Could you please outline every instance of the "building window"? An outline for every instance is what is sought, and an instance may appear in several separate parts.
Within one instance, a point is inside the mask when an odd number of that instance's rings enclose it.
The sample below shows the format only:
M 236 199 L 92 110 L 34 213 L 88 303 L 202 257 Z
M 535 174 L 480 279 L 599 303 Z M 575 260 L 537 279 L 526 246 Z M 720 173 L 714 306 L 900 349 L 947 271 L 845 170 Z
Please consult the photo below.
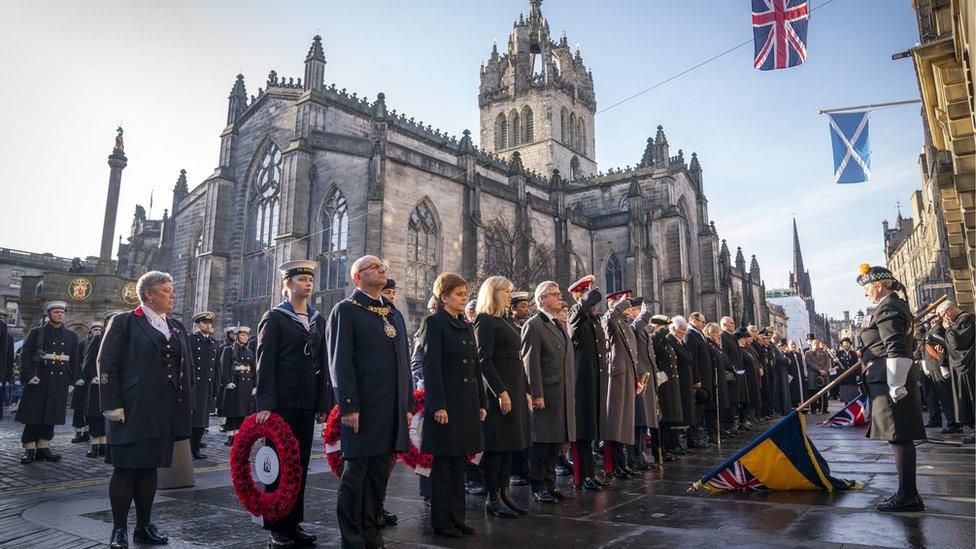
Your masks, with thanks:
M 273 242 L 278 230 L 279 206 L 279 191 L 282 163 L 282 152 L 272 143 L 263 155 L 253 185 L 248 207 L 248 227 L 243 262 L 242 299 L 248 299 L 264 297 L 271 295 L 274 263 Z
M 496 118 L 495 125 L 495 146 L 496 150 L 507 148 L 508 138 L 508 122 L 504 113 L 500 113 Z
M 484 262 L 483 275 L 488 276 L 495 275 L 501 273 L 511 273 L 514 260 L 513 255 L 514 245 L 513 243 L 503 228 L 493 225 L 487 229 L 485 233 L 484 256 Z
M 604 275 L 606 280 L 606 289 L 607 295 L 623 290 L 623 271 L 616 254 L 611 252 L 606 262 Z
M 436 220 L 427 203 L 422 201 L 410 215 L 408 227 L 407 274 L 407 296 L 418 299 L 426 299 L 430 294 L 434 280 L 437 275 L 437 264 L 436 253 L 439 235 L 439 231 Z
M 18 269 L 13 269 L 10 271 L 9 286 L 13 288 L 19 289 L 21 286 L 22 278 L 25 273 L 25 271 Z
M 568 142 L 568 111 L 564 106 L 562 109 L 561 107 L 560 126 L 561 142 L 565 144 Z
M 580 166 L 579 162 L 578 157 L 574 156 L 570 163 L 570 172 L 571 180 L 576 180 L 581 177 Z
M 534 141 L 534 128 L 533 111 L 528 105 L 522 108 L 522 118 L 523 128 L 522 134 L 523 142 L 530 142 Z
M 322 214 L 322 233 L 320 251 L 318 259 L 320 268 L 319 285 L 319 290 L 335 290 L 346 287 L 347 265 L 348 209 L 344 195 L 337 188 L 326 201 Z
M 510 121 L 509 125 L 510 131 L 510 146 L 515 146 L 521 143 L 521 128 L 520 117 L 517 111 L 512 110 L 510 114 Z

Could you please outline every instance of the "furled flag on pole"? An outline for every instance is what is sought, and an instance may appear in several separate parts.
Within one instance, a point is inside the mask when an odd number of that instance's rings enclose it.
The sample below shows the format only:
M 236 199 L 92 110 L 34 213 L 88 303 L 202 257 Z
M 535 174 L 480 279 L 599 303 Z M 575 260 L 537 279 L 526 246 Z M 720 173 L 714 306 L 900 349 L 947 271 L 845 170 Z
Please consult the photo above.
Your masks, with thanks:
M 870 407 L 869 400 L 867 395 L 862 394 L 849 402 L 844 407 L 829 418 L 823 423 L 838 427 L 845 427 L 866 426 L 870 421 Z
M 865 182 L 870 179 L 870 154 L 868 133 L 869 111 L 847 113 L 834 113 L 828 114 L 834 165 L 834 177 L 837 184 Z
M 828 465 L 805 433 L 805 417 L 794 410 L 743 449 L 693 484 L 692 489 L 703 488 L 713 492 L 751 490 L 755 491 L 776 490 L 821 490 L 829 492 L 836 490 L 859 489 L 860 485 L 853 481 L 831 477 Z
M 754 34 L 754 68 L 761 70 L 785 69 L 806 62 L 806 43 L 809 18 L 808 0 L 752 0 L 752 14 Z

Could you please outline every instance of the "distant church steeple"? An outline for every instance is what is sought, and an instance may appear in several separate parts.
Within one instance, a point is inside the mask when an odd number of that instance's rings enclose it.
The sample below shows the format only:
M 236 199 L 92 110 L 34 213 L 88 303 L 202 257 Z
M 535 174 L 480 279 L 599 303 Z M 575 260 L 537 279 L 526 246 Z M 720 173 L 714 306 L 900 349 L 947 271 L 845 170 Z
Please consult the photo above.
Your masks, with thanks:
M 810 286 L 810 280 L 809 273 L 804 267 L 801 250 L 795 218 L 793 220 L 793 269 L 790 275 L 790 288 L 795 291 L 799 297 L 806 298 L 812 298 L 812 290 Z

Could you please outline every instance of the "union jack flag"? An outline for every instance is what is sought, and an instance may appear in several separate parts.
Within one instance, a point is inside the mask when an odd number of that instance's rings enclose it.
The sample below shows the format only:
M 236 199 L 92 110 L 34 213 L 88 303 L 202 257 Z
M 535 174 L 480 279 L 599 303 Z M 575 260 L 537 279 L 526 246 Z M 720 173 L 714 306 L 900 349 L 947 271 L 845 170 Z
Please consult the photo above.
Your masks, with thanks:
M 712 478 L 706 483 L 712 488 L 719 490 L 733 491 L 738 490 L 745 490 L 764 491 L 768 489 L 746 469 L 739 461 L 735 462 Z
M 842 409 L 829 418 L 825 423 L 829 423 L 831 426 L 842 427 L 862 426 L 867 425 L 870 421 L 870 407 L 869 400 L 867 395 L 860 395 L 851 401 Z
M 803 63 L 806 59 L 806 41 L 809 18 L 808 0 L 752 0 L 755 56 L 754 67 L 760 70 L 784 69 Z

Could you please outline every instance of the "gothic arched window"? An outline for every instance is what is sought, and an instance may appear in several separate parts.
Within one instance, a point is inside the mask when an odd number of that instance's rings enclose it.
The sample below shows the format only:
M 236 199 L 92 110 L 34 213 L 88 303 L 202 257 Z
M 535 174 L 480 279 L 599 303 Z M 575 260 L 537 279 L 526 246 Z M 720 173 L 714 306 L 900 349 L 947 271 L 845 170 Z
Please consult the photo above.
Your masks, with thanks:
M 200 228 L 190 247 L 187 259 L 187 281 L 185 287 L 185 293 L 183 297 L 183 310 L 192 310 L 195 306 L 195 298 L 196 286 L 199 270 L 199 261 L 198 257 L 203 246 L 203 230 Z
M 575 113 L 570 113 L 569 118 L 567 139 L 566 144 L 571 148 L 575 148 L 576 138 L 576 118 Z
M 321 240 L 318 258 L 319 266 L 319 290 L 335 290 L 346 287 L 347 263 L 348 211 L 345 196 L 336 188 L 326 201 L 322 211 L 321 220 Z
M 267 148 L 261 158 L 252 186 L 248 209 L 248 221 L 242 269 L 242 299 L 265 297 L 271 294 L 273 277 L 274 258 L 273 247 L 278 228 L 279 210 L 279 190 L 282 166 L 282 152 L 272 143 Z
M 521 143 L 521 128 L 520 117 L 517 111 L 511 110 L 509 117 L 510 139 L 509 146 L 515 146 Z
M 561 110 L 560 122 L 561 142 L 567 145 L 568 141 L 568 111 L 564 106 Z
M 606 293 L 609 294 L 623 290 L 623 271 L 620 263 L 615 253 L 611 252 L 607 259 L 605 267 L 604 274 L 606 281 Z
M 426 300 L 432 289 L 433 282 L 437 274 L 437 248 L 439 240 L 439 228 L 435 217 L 426 201 L 422 201 L 415 208 L 410 216 L 408 226 L 407 273 L 407 296 L 418 299 Z
M 581 175 L 580 170 L 580 165 L 578 157 L 574 156 L 571 161 L 570 164 L 571 180 L 575 180 L 579 179 Z
M 512 240 L 505 229 L 496 225 L 492 225 L 485 231 L 484 258 L 484 264 L 483 271 L 486 276 L 511 273 L 513 262 L 513 244 Z
M 630 205 L 629 197 L 623 196 L 620 200 L 618 206 L 618 212 L 629 212 L 629 203 Z
M 584 120 L 581 118 L 577 120 L 578 124 L 577 135 L 578 143 L 577 150 L 581 152 L 584 155 L 586 155 L 587 146 L 586 133 L 586 125 Z
M 523 142 L 532 142 L 534 139 L 534 129 L 533 110 L 528 106 L 524 106 L 522 110 L 522 117 L 523 129 L 522 134 Z
M 495 149 L 498 150 L 506 148 L 508 143 L 508 122 L 504 113 L 500 113 L 496 118 L 495 125 Z

